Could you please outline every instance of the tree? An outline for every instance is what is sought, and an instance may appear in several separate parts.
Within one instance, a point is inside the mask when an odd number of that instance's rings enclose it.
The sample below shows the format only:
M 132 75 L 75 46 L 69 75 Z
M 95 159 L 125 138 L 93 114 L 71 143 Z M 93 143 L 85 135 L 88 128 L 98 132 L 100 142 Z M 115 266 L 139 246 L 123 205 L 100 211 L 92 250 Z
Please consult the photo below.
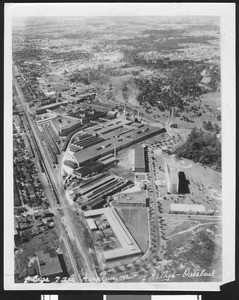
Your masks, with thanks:
M 220 129 L 217 123 L 215 123 L 214 126 L 214 130 L 215 134 L 218 134 L 220 131 Z
M 207 126 L 207 130 L 209 131 L 213 131 L 214 129 L 212 124 L 211 121 L 208 121 Z
M 191 159 L 195 162 L 199 162 L 203 164 L 211 166 L 215 166 L 216 169 L 220 171 L 221 169 L 221 142 L 217 139 L 216 134 L 205 133 L 201 128 L 200 130 L 193 128 L 188 138 L 184 144 L 176 151 L 176 155 L 180 158 L 181 157 Z

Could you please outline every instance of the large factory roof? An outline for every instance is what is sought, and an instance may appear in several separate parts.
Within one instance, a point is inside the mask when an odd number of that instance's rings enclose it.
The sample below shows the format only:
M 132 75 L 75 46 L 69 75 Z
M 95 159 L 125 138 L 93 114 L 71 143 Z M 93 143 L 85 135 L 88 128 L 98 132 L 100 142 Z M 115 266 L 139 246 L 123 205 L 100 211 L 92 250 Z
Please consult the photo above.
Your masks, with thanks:
M 77 119 L 73 119 L 75 118 L 64 116 L 64 117 L 62 116 L 57 118 L 51 119 L 51 121 L 53 124 L 53 125 L 57 131 L 61 131 L 63 128 L 67 128 L 79 123 L 80 121 Z
M 38 251 L 37 254 L 39 265 L 40 271 L 40 275 L 43 276 L 49 276 L 61 273 L 63 272 L 56 250 L 52 248 L 52 249 Z
M 110 180 L 112 180 L 114 177 L 110 175 L 111 176 L 108 176 L 104 177 L 99 180 L 97 180 L 89 186 L 88 186 L 81 188 L 80 192 L 82 195 L 96 188 L 97 187 L 102 185 Z
M 93 128 L 89 129 L 89 132 L 92 133 L 100 133 L 105 134 L 105 132 L 109 130 L 113 131 L 123 126 L 128 125 L 132 123 L 133 122 L 122 119 L 116 119 L 108 121 L 100 125 L 96 126 Z
M 108 137 L 108 140 L 101 143 L 93 146 L 89 148 L 81 150 L 75 153 L 74 152 L 74 157 L 77 163 L 80 165 L 87 161 L 100 158 L 110 153 L 114 153 L 114 147 L 118 151 L 123 149 L 143 140 L 160 133 L 165 129 L 160 128 L 152 127 L 148 125 L 144 125 L 143 130 L 136 129 L 128 133 L 125 133 L 118 137 L 115 137 L 115 134 L 113 130 L 111 138 Z
M 145 168 L 145 163 L 144 148 L 141 146 L 137 146 L 139 147 L 135 147 L 135 166 L 134 164 L 135 169 L 140 168 Z

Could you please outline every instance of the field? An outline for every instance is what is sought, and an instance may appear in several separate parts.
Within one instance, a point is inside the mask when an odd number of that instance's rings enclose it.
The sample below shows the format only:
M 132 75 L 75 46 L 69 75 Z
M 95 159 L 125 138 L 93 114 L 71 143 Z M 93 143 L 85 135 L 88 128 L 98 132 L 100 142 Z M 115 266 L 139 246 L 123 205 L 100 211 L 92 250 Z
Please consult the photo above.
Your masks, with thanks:
M 164 222 L 166 223 L 165 230 L 166 228 L 166 237 L 170 239 L 174 237 L 174 236 L 178 236 L 185 233 L 192 231 L 192 232 L 202 228 L 206 228 L 207 225 L 205 225 L 211 223 L 214 227 L 215 223 L 218 226 L 220 222 L 207 220 L 188 220 L 184 218 L 179 219 L 181 218 L 175 219 L 176 218 L 170 219 L 170 217 L 167 217 Z
M 214 92 L 216 93 L 210 93 L 203 95 L 200 97 L 203 103 L 205 103 L 212 106 L 213 107 L 220 108 L 221 106 L 221 94 L 218 92 Z
M 221 184 L 222 176 L 220 172 L 217 172 L 207 167 L 204 167 L 198 163 L 195 163 L 189 160 L 185 159 L 183 160 L 188 164 L 192 165 L 192 167 L 190 168 L 185 168 L 181 166 L 179 170 L 185 172 L 186 175 L 190 177 L 195 181 L 200 183 L 205 186 L 205 188 L 209 190 L 213 188 L 216 189 L 220 190 L 221 188 Z
M 147 212 L 146 208 L 137 208 L 139 209 L 133 208 L 123 208 L 121 209 L 117 209 L 125 223 L 125 224 L 135 239 L 139 246 L 143 252 L 146 252 L 148 245 L 148 221 Z
M 221 235 L 217 233 L 220 232 L 219 225 L 215 224 L 211 224 L 209 225 L 203 225 L 193 230 L 189 231 L 185 231 L 185 233 L 175 235 L 168 239 L 167 244 L 167 248 L 164 259 L 168 261 L 168 266 L 170 266 L 171 271 L 182 271 L 186 268 L 191 268 L 193 271 L 205 269 L 206 272 L 211 272 L 215 269 L 215 276 L 210 279 L 214 281 L 220 280 L 221 268 Z M 200 278 L 200 281 L 204 280 L 208 281 L 208 277 Z M 181 226 L 185 228 L 190 224 L 186 224 L 186 227 L 182 222 Z M 198 281 L 199 278 L 192 278 L 192 280 Z M 172 258 L 174 259 L 172 263 Z M 182 280 L 183 278 L 179 278 Z

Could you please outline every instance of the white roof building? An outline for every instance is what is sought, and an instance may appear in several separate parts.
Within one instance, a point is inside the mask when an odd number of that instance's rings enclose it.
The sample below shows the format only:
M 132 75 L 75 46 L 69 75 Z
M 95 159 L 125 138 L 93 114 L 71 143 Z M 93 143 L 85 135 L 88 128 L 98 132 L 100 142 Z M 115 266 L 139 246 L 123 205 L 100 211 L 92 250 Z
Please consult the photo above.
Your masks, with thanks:
M 170 208 L 171 213 L 172 211 L 177 212 L 186 212 L 205 213 L 206 211 L 204 206 L 202 205 L 180 204 L 172 204 L 171 203 Z
M 87 221 L 87 222 L 89 226 L 90 230 L 94 230 L 98 229 L 98 228 L 95 222 L 92 218 L 88 218 Z

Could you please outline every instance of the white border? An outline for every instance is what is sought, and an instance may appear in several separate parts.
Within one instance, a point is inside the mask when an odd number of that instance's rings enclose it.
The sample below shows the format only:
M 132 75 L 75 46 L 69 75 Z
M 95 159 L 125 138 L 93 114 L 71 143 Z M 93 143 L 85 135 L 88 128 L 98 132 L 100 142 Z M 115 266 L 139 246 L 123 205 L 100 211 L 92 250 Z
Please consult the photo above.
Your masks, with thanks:
M 151 295 L 150 300 L 201 300 L 201 295 Z M 103 300 L 112 300 L 112 297 L 114 300 L 114 297 L 119 297 L 119 295 L 103 295 Z M 130 295 L 132 298 L 132 300 L 136 300 L 134 299 L 139 295 Z M 121 294 L 121 297 L 124 297 L 124 295 L 122 296 Z M 127 299 L 130 297 L 127 295 L 128 296 Z
M 151 300 L 201 300 L 201 295 L 152 295 L 151 298 Z
M 159 4 L 135 3 L 117 3 L 113 4 L 105 3 L 84 3 L 80 4 L 74 3 L 42 3 L 13 4 L 7 3 L 5 7 L 4 50 L 4 151 L 4 247 L 4 286 L 6 290 L 70 290 L 108 290 L 112 289 L 117 290 L 187 290 L 210 291 L 219 289 L 220 284 L 235 280 L 235 4 L 231 3 L 163 3 Z M 12 88 L 11 84 L 12 80 L 11 33 L 11 27 L 12 17 L 24 16 L 57 16 L 61 15 L 68 16 L 110 16 L 114 15 L 143 16 L 157 16 L 209 15 L 221 17 L 221 58 L 222 80 L 222 140 L 223 142 L 222 155 L 223 180 L 222 178 L 223 196 L 223 279 L 221 283 L 210 282 L 206 283 L 128 283 L 120 283 L 76 284 L 18 284 L 14 283 L 14 275 L 13 251 L 14 245 L 12 237 L 13 229 L 13 180 L 12 176 L 13 172 L 12 155 Z

